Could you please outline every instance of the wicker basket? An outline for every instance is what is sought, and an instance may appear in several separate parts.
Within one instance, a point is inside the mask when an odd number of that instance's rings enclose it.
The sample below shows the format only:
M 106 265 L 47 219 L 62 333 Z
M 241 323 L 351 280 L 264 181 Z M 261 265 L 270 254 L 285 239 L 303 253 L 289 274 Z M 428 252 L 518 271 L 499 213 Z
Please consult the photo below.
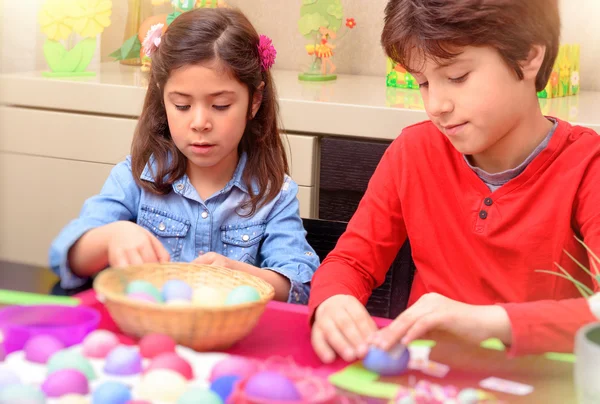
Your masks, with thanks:
M 94 280 L 94 288 L 100 300 L 104 303 L 115 322 L 124 333 L 139 338 L 151 333 L 161 333 L 171 336 L 177 343 L 199 351 L 226 349 L 250 333 L 262 314 L 266 305 L 274 296 L 274 290 L 271 285 L 259 278 L 246 273 L 213 266 L 177 263 L 149 264 L 124 268 L 112 268 L 102 271 Z M 159 289 L 169 279 L 179 279 L 185 281 L 194 289 L 204 285 L 228 292 L 238 286 L 247 285 L 254 287 L 262 297 L 259 301 L 232 306 L 208 307 L 193 304 L 172 306 L 145 302 L 128 298 L 124 293 L 127 284 L 134 280 L 147 280 Z

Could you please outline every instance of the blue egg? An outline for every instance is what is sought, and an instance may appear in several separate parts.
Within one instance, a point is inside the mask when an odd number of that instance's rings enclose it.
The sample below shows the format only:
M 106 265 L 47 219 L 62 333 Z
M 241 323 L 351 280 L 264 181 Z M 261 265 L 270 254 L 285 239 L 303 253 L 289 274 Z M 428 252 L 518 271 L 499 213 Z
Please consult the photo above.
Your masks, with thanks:
M 232 290 L 228 295 L 226 299 L 226 305 L 234 305 L 258 301 L 260 300 L 260 295 L 258 291 L 254 288 L 250 286 L 246 285 L 242 285 Z
M 162 296 L 165 301 L 174 300 L 192 300 L 193 292 L 192 287 L 185 282 L 181 280 L 175 279 L 171 279 L 164 283 L 162 290 Z
M 125 404 L 131 400 L 132 396 L 129 387 L 122 383 L 114 381 L 109 381 L 100 385 L 92 394 L 92 404 Z
M 363 360 L 363 365 L 366 369 L 384 376 L 395 376 L 403 373 L 407 369 L 410 358 L 409 350 L 403 344 L 399 344 L 391 348 L 388 352 L 372 346 Z
M 210 389 L 219 395 L 223 401 L 223 402 L 227 402 L 228 397 L 230 396 L 233 390 L 235 383 L 241 379 L 239 376 L 233 375 L 226 375 L 228 376 L 223 376 L 216 379 L 211 383 Z

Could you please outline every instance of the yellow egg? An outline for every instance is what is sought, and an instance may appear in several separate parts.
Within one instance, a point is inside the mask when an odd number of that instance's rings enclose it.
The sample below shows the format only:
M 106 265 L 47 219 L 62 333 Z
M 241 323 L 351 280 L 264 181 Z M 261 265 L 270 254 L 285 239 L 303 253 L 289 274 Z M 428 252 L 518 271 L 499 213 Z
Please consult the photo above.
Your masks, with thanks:
M 203 306 L 212 307 L 224 306 L 226 297 L 227 297 L 226 293 L 215 288 L 208 286 L 200 286 L 194 290 L 192 301 L 195 304 Z
M 153 402 L 176 402 L 179 397 L 187 390 L 187 380 L 181 375 L 173 370 L 165 369 L 156 369 L 145 374 L 139 383 L 135 388 L 134 395 L 137 399 L 146 400 Z
M 84 396 L 79 395 L 75 394 L 70 394 L 63 396 L 55 403 L 60 404 L 89 404 L 89 403 L 88 399 Z

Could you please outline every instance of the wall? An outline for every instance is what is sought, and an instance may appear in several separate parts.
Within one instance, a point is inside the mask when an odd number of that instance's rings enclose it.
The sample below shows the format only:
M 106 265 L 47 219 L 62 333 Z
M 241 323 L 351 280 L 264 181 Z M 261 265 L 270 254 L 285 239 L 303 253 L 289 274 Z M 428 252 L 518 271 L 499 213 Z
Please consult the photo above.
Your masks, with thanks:
M 345 37 L 335 58 L 339 73 L 346 73 L 383 76 L 385 72 L 385 61 L 379 42 L 379 37 L 382 26 L 383 12 L 387 0 L 342 0 L 345 8 L 345 16 L 356 18 L 358 26 Z M 260 32 L 268 35 L 273 39 L 278 51 L 277 68 L 298 70 L 309 60 L 304 50 L 305 40 L 297 31 L 297 22 L 301 0 L 227 0 L 229 4 L 239 7 L 245 12 Z M 15 1 L 3 0 L 3 22 L 2 61 L 0 71 L 6 72 L 31 70 L 45 67 L 41 52 L 44 37 L 39 34 L 35 19 L 39 5 L 44 0 L 31 0 Z M 560 0 L 563 26 L 563 42 L 579 42 L 582 47 L 582 88 L 600 90 L 600 74 L 596 71 L 600 66 L 600 26 L 597 22 L 600 17 L 600 0 Z M 111 60 L 106 56 L 122 44 L 127 14 L 127 0 L 113 0 L 113 23 L 102 35 L 101 54 L 104 61 Z

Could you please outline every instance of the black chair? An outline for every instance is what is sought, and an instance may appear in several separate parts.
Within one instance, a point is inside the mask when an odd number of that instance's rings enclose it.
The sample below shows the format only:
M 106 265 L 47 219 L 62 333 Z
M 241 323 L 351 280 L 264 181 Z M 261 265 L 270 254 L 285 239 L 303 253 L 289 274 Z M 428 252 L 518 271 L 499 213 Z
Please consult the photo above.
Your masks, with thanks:
M 371 315 L 388 318 L 396 318 L 407 306 L 415 270 L 414 263 L 412 259 L 410 245 L 408 241 L 402 247 L 387 273 L 385 281 L 380 287 L 374 290 L 366 306 Z M 347 222 L 312 219 L 303 219 L 308 241 L 322 261 L 334 248 L 339 238 L 345 232 Z

